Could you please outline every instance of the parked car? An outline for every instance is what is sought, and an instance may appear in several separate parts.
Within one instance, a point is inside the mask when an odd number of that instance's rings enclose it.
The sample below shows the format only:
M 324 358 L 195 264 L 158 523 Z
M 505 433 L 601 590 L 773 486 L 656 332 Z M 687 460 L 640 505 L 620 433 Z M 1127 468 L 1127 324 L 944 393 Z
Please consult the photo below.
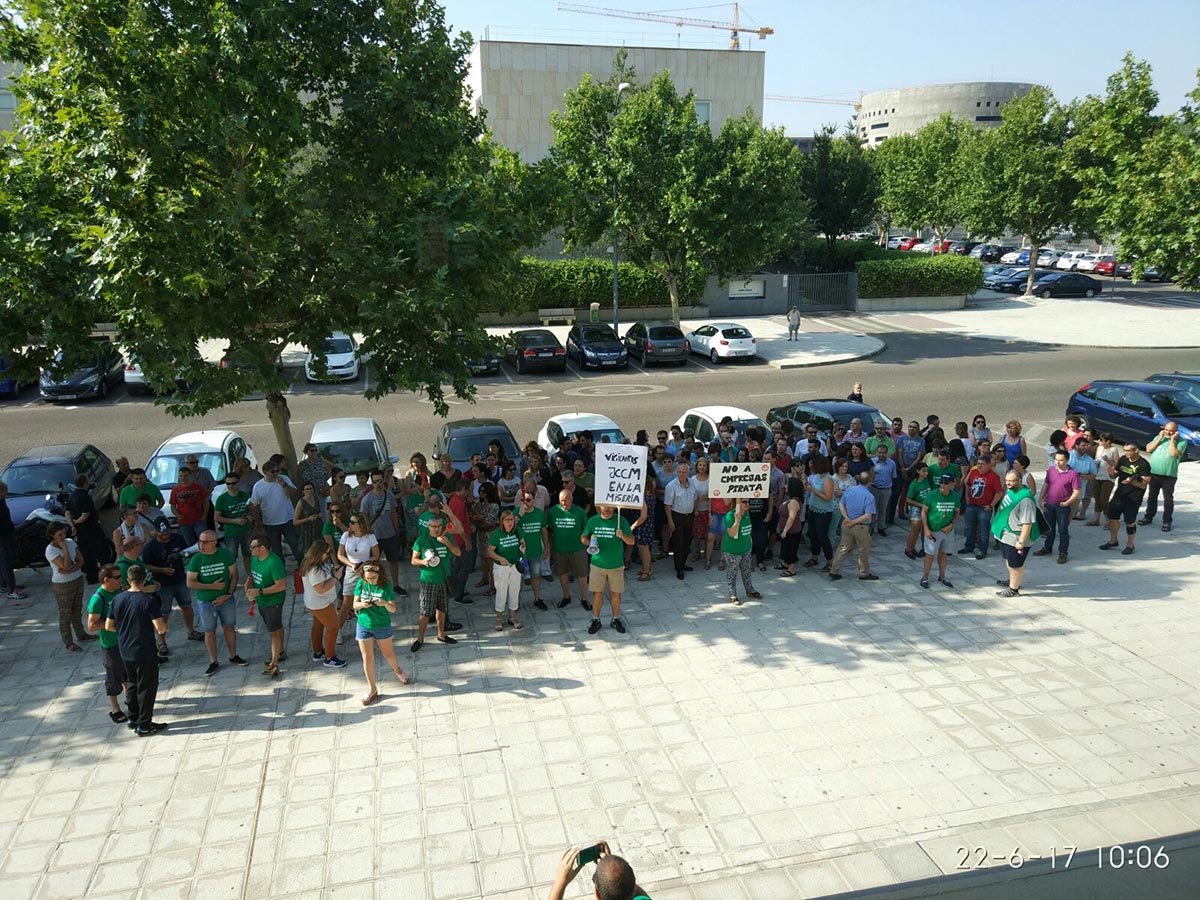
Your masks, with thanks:
M 1088 251 L 1078 250 L 1064 252 L 1059 258 L 1055 264 L 1055 268 L 1065 271 L 1073 271 L 1075 270 L 1079 260 L 1086 256 L 1092 255 Z
M 461 471 L 468 470 L 473 454 L 486 455 L 488 446 L 493 441 L 499 442 L 507 458 L 514 460 L 519 459 L 520 451 L 516 440 L 505 421 L 493 418 L 475 418 L 447 422 L 442 425 L 435 440 L 432 459 L 438 461 L 447 456 L 451 459 L 454 467 Z
M 731 419 L 736 435 L 744 438 L 747 429 L 752 426 L 760 426 L 769 435 L 771 430 L 765 421 L 751 412 L 740 408 L 725 406 L 707 406 L 689 409 L 676 420 L 675 424 L 685 431 L 692 430 L 699 441 L 708 444 L 716 438 L 718 424 L 728 415 Z
M 497 351 L 489 351 L 485 355 L 467 360 L 466 364 L 472 375 L 499 375 L 501 370 L 501 354 Z
M 806 425 L 815 424 L 822 439 L 828 438 L 836 422 L 848 428 L 855 417 L 861 420 L 864 432 L 872 433 L 876 423 L 883 423 L 890 428 L 891 419 L 871 405 L 836 399 L 818 399 L 814 400 L 803 400 L 769 409 L 765 420 L 770 424 L 791 421 L 801 436 Z
M 1028 271 L 1027 267 L 1019 267 L 1008 265 L 1000 265 L 992 272 L 984 275 L 983 282 L 983 286 L 988 289 L 995 290 L 1000 290 L 999 285 L 1015 275 L 1022 275 Z
M 1013 265 L 1017 264 L 1019 258 L 1024 251 L 1026 258 L 1025 264 L 1028 264 L 1028 249 L 1012 248 L 1003 253 L 999 261 L 1002 263 Z
M 572 438 L 581 431 L 591 431 L 594 442 L 627 443 L 628 439 L 622 429 L 610 418 L 604 415 L 589 413 L 571 413 L 554 416 L 547 420 L 538 433 L 537 443 L 550 454 L 556 452 L 564 438 Z
M 0 396 L 17 396 L 21 389 L 29 382 L 23 382 L 14 378 L 9 375 L 10 365 L 9 357 L 5 355 L 0 355 Z
M 950 244 L 948 252 L 952 254 L 965 256 L 970 254 L 979 244 L 973 241 L 955 241 Z
M 1021 271 L 1016 271 L 1000 281 L 992 289 L 999 292 L 1023 294 L 1028 284 L 1028 267 Z M 1042 270 L 1035 270 L 1035 284 L 1042 278 L 1055 273 Z
M 7 465 L 0 475 L 0 480 L 8 486 L 7 503 L 15 526 L 20 526 L 34 509 L 46 506 L 46 494 L 56 494 L 62 490 L 71 491 L 75 477 L 82 474 L 89 478 L 89 492 L 97 508 L 109 507 L 114 504 L 112 485 L 114 470 L 113 463 L 107 455 L 91 444 L 76 443 L 35 447 L 23 453 Z
M 308 382 L 331 381 L 356 381 L 360 376 L 360 349 L 356 340 L 352 335 L 342 332 L 334 332 L 324 340 L 320 353 L 315 353 L 310 351 L 306 358 L 304 368 L 305 378 Z M 317 361 L 320 356 L 324 358 L 327 373 L 325 377 L 318 376 Z
M 1168 282 L 1170 279 L 1155 267 L 1149 267 L 1143 272 L 1141 280 L 1157 282 Z M 1127 262 L 1117 264 L 1115 271 L 1117 276 L 1128 279 L 1132 278 L 1133 267 L 1133 263 Z
M 225 475 L 232 470 L 237 461 L 244 457 L 248 459 L 252 468 L 257 467 L 257 460 L 251 447 L 237 432 L 228 430 L 204 430 L 185 433 L 169 438 L 158 447 L 145 467 L 147 480 L 161 489 L 165 500 L 178 482 L 178 473 L 188 457 L 194 455 L 202 467 L 208 470 L 216 483 L 222 487 Z M 168 501 L 164 506 L 164 513 L 170 518 L 175 518 Z
M 1177 387 L 1190 391 L 1195 397 L 1200 398 L 1200 373 L 1186 373 L 1174 372 L 1153 374 L 1147 377 L 1145 381 Z
M 903 242 L 910 241 L 914 243 L 918 240 L 910 236 L 889 236 L 886 242 L 887 249 L 900 250 L 908 248 L 902 246 Z
M 1066 272 L 1052 272 L 1039 277 L 1034 285 L 1033 294 L 1039 297 L 1055 297 L 1078 296 L 1089 298 L 1100 294 L 1103 289 L 1102 283 L 1095 278 L 1078 273 Z
M 1064 251 L 1052 248 L 1041 248 L 1039 252 L 1036 263 L 1037 267 L 1043 267 L 1052 268 L 1056 266 L 1057 262 L 1063 255 Z
M 1080 415 L 1088 426 L 1113 433 L 1118 441 L 1135 440 L 1143 447 L 1158 434 L 1167 421 L 1176 421 L 1180 437 L 1187 442 L 1186 460 L 1200 459 L 1200 399 L 1187 389 L 1151 382 L 1097 380 L 1086 384 L 1073 394 L 1067 404 L 1066 415 Z
M 686 337 L 687 352 L 705 355 L 715 364 L 725 359 L 742 358 L 753 358 L 757 356 L 757 341 L 745 327 L 732 322 L 719 322 L 702 326 L 688 333 Z
M 947 239 L 939 241 L 931 241 L 929 245 L 929 252 L 936 254 L 948 253 L 953 242 Z
M 983 262 L 990 263 L 999 263 L 1003 254 L 1011 249 L 1000 245 L 988 243 L 979 244 L 972 248 L 968 255 Z
M 135 350 L 129 350 L 126 354 L 126 359 L 124 375 L 124 382 L 130 394 L 141 394 L 153 392 L 147 382 L 139 359 Z M 176 389 L 185 392 L 191 389 L 191 385 L 181 377 L 177 377 L 174 382 Z M 197 352 L 193 364 L 203 362 Z M 175 361 L 174 366 L 176 370 L 180 369 L 180 364 Z
M 1110 255 L 1105 255 L 1097 259 L 1093 267 L 1093 272 L 1098 275 L 1106 275 L 1111 276 L 1115 273 L 1116 262 L 1114 257 Z
M 510 341 L 506 347 L 506 354 L 509 362 L 519 375 L 538 370 L 543 371 L 564 372 L 566 368 L 566 352 L 562 344 L 552 331 L 545 329 L 526 329 L 513 332 L 510 336 Z
M 869 241 L 873 242 L 877 240 L 877 236 L 874 232 L 858 231 L 850 233 L 847 237 L 849 240 L 860 241 Z
M 1075 267 L 1075 271 L 1085 272 L 1089 272 L 1094 270 L 1096 264 L 1101 258 L 1099 254 L 1090 253 L 1086 253 L 1077 259 Z
M 309 441 L 317 446 L 319 455 L 345 471 L 349 476 L 379 468 L 386 462 L 396 463 L 400 459 L 391 453 L 387 441 L 374 418 L 352 417 L 320 420 L 313 427 Z
M 48 401 L 65 401 L 89 398 L 105 398 L 112 387 L 121 383 L 124 377 L 124 360 L 117 346 L 107 339 L 96 339 L 96 354 L 92 361 L 71 372 L 60 371 L 56 376 L 51 370 L 43 370 L 39 382 L 39 391 L 42 398 Z M 55 362 L 61 364 L 63 356 L 61 351 L 55 356 Z
M 913 245 L 910 250 L 915 253 L 930 253 L 932 246 L 931 242 L 926 241 L 922 241 Z
M 624 339 L 624 344 L 629 355 L 648 365 L 653 362 L 670 362 L 686 365 L 688 358 L 687 342 L 681 329 L 672 322 L 636 322 L 627 329 Z
M 577 324 L 571 328 L 566 341 L 565 351 L 568 357 L 575 360 L 582 370 L 590 366 L 598 368 L 618 367 L 625 368 L 628 364 L 628 353 L 612 327 L 606 324 Z
M 903 251 L 910 251 L 922 240 L 918 237 L 904 237 L 899 243 L 896 249 Z

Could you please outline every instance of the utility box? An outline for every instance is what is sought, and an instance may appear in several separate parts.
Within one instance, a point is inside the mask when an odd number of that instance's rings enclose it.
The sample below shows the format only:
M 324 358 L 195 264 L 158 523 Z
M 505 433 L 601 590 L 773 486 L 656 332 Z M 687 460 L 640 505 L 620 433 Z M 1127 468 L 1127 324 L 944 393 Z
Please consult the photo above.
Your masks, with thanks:
M 600 304 L 596 302 L 592 302 L 590 305 L 590 311 L 589 318 L 592 323 L 596 323 L 600 321 L 599 314 Z

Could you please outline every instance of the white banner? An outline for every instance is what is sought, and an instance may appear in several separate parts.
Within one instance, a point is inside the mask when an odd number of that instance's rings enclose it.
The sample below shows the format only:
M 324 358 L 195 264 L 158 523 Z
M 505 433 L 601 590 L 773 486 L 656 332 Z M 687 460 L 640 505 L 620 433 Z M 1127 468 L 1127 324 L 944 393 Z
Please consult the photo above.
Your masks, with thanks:
M 609 505 L 621 508 L 640 509 L 644 499 L 647 468 L 647 447 L 627 444 L 600 443 L 596 445 L 594 501 L 596 505 Z
M 765 498 L 769 497 L 770 479 L 770 464 L 765 462 L 755 463 L 733 463 L 712 463 L 710 467 L 709 497 L 719 499 L 740 499 Z

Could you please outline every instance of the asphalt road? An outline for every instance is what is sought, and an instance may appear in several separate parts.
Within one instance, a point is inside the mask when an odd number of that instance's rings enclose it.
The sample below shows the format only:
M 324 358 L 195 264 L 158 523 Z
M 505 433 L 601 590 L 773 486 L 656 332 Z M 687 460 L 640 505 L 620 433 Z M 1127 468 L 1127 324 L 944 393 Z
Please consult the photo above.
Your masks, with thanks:
M 520 443 L 532 438 L 548 417 L 561 412 L 594 412 L 609 415 L 632 437 L 638 428 L 655 429 L 670 425 L 689 407 L 714 404 L 741 406 L 757 413 L 799 399 L 846 396 L 855 381 L 863 381 L 866 400 L 891 415 L 922 419 L 934 411 L 948 424 L 983 413 L 994 427 L 1013 416 L 1030 425 L 1057 426 L 1069 395 L 1093 377 L 1141 377 L 1158 370 L 1195 369 L 1195 350 L 1118 350 L 1066 349 L 947 336 L 898 333 L 886 335 L 887 351 L 872 359 L 831 366 L 781 371 L 760 363 L 715 366 L 696 357 L 685 367 L 644 370 L 634 363 L 627 371 L 579 374 L 573 367 L 562 375 L 518 376 L 505 366 L 504 375 L 477 379 L 478 403 L 455 402 L 450 417 L 495 416 L 506 420 Z M 253 446 L 260 459 L 275 451 L 274 441 L 262 401 L 245 401 L 192 420 L 171 418 L 148 397 L 130 395 L 120 387 L 105 401 L 53 406 L 37 399 L 36 388 L 27 388 L 17 400 L 0 401 L 0 466 L 34 445 L 80 441 L 93 443 L 111 456 L 126 455 L 134 466 L 143 464 L 162 441 L 175 434 L 207 427 L 236 429 Z M 296 443 L 303 444 L 317 420 L 343 416 L 372 416 L 379 422 L 394 454 L 404 459 L 415 450 L 430 454 L 440 422 L 431 405 L 408 393 L 370 402 L 362 398 L 363 384 L 307 385 L 298 372 L 288 397 Z

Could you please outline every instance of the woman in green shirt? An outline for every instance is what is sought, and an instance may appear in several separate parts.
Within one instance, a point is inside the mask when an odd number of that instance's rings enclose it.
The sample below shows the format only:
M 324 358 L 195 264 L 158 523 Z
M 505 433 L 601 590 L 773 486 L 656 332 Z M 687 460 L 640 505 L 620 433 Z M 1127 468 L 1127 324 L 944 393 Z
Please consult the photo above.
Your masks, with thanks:
M 526 542 L 517 530 L 516 517 L 510 508 L 500 514 L 499 527 L 492 531 L 489 537 L 487 549 L 488 558 L 493 562 L 493 578 L 496 591 L 495 597 L 496 631 L 503 631 L 503 615 L 507 608 L 509 625 L 516 630 L 524 627 L 516 618 L 522 582 L 522 574 L 516 564 L 525 556 Z
M 399 666 L 396 658 L 392 640 L 393 630 L 390 617 L 396 607 L 386 574 L 377 561 L 372 560 L 361 567 L 361 579 L 355 588 L 353 608 L 357 616 L 357 638 L 362 656 L 364 672 L 368 683 L 368 690 L 362 699 L 363 706 L 368 705 L 379 697 L 375 677 L 375 651 L 376 645 L 401 684 L 409 684 L 409 678 Z
M 753 589 L 752 578 L 753 565 L 752 548 L 752 533 L 753 527 L 749 513 L 749 504 L 746 499 L 738 499 L 735 508 L 725 514 L 725 530 L 722 536 L 722 555 L 729 591 L 729 601 L 735 605 L 742 605 L 736 590 L 737 577 L 740 572 L 747 597 L 756 599 L 760 599 L 762 595 Z
M 929 465 L 923 461 L 915 467 L 915 478 L 907 485 L 906 502 L 909 515 L 909 532 L 907 538 L 905 554 L 910 560 L 924 557 L 924 550 L 917 551 L 917 543 L 923 534 L 922 513 L 925 495 L 934 488 L 929 476 Z

